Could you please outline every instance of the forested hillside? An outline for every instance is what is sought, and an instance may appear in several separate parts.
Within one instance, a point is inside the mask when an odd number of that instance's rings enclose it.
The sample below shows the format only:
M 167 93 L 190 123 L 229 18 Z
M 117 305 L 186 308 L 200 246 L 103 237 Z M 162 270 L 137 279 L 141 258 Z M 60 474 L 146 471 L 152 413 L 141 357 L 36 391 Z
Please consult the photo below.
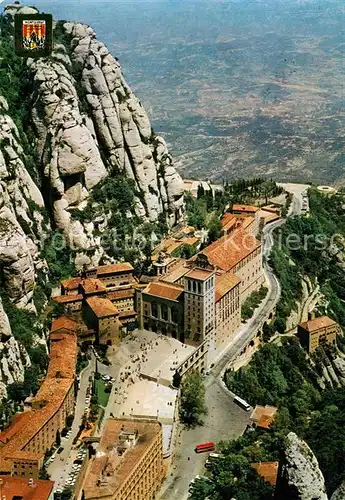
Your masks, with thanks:
M 262 480 L 251 467 L 251 463 L 280 460 L 284 454 L 286 438 L 291 431 L 308 444 L 318 460 L 320 469 L 324 477 L 329 498 L 345 479 L 344 451 L 345 435 L 343 420 L 345 409 L 345 338 L 340 334 L 337 339 L 337 347 L 329 346 L 320 347 L 309 357 L 296 338 L 290 335 L 265 344 L 255 354 L 250 363 L 236 372 L 225 373 L 225 382 L 232 392 L 243 398 L 252 405 L 270 405 L 278 407 L 278 413 L 269 431 L 257 428 L 231 443 L 221 443 L 220 448 L 226 457 L 210 470 L 213 483 L 201 482 L 192 497 L 196 500 L 208 498 L 216 499 L 233 498 L 244 500 L 262 499 L 272 499 L 273 488 Z M 309 193 L 311 215 L 289 218 L 279 234 L 275 233 L 275 244 L 271 258 L 271 263 L 281 283 L 282 293 L 277 309 L 277 317 L 264 331 L 264 338 L 267 343 L 276 331 L 284 333 L 286 320 L 302 293 L 301 280 L 307 275 L 314 284 L 318 283 L 323 296 L 316 310 L 317 314 L 327 314 L 345 327 L 344 251 L 345 217 L 343 194 L 327 197 L 310 188 Z M 289 235 L 294 235 L 293 246 L 289 240 Z

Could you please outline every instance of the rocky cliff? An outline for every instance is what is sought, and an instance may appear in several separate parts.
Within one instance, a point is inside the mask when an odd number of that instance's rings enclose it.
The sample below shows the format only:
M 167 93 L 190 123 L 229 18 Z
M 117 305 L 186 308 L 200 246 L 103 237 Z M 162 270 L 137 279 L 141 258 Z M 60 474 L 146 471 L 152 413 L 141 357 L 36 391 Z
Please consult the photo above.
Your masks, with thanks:
M 84 209 L 94 187 L 113 173 L 120 173 L 132 181 L 135 198 L 135 214 L 143 220 L 155 223 L 162 215 L 171 227 L 181 218 L 183 205 L 183 192 L 181 179 L 174 168 L 172 159 L 162 138 L 154 134 L 145 110 L 124 79 L 118 62 L 109 52 L 102 42 L 98 41 L 92 28 L 78 23 L 58 23 L 56 27 L 56 40 L 62 40 L 65 44 L 55 43 L 52 58 L 27 61 L 33 81 L 33 102 L 32 115 L 37 137 L 37 147 L 47 190 L 46 197 L 52 208 L 54 224 L 67 236 L 70 246 L 80 250 L 100 246 L 89 228 L 79 220 L 74 220 L 73 214 Z M 98 249 L 96 261 L 102 254 L 102 248 Z
M 54 50 L 51 57 L 37 60 L 27 59 L 27 63 L 30 94 L 30 112 L 38 163 L 37 168 L 40 175 L 45 203 L 51 215 L 53 225 L 63 232 L 70 246 L 85 256 L 87 249 L 95 248 L 93 262 L 81 259 L 77 264 L 96 264 L 103 256 L 102 245 L 86 222 L 73 216 L 83 211 L 91 197 L 93 188 L 115 174 L 121 174 L 132 182 L 135 214 L 143 221 L 155 222 L 164 219 L 170 227 L 180 220 L 183 207 L 183 187 L 181 179 L 174 168 L 172 159 L 162 138 L 154 134 L 145 110 L 124 79 L 118 61 L 112 56 L 91 27 L 77 23 L 57 22 L 54 31 Z M 6 7 L 5 15 L 12 16 L 16 13 L 38 12 L 34 9 L 14 4 Z M 42 203 L 42 197 L 38 194 L 36 203 Z
M 112 56 L 91 27 L 78 23 L 54 22 L 54 50 L 50 57 L 42 59 L 21 59 L 13 54 L 13 16 L 17 13 L 38 13 L 35 8 L 11 4 L 6 7 L 1 17 L 0 44 L 0 76 L 0 291 L 14 305 L 36 314 L 49 293 L 48 281 L 57 281 L 62 276 L 70 274 L 67 261 L 71 255 L 77 268 L 109 262 L 115 259 L 128 258 L 122 251 L 108 251 L 103 236 L 114 238 L 110 230 L 121 231 L 121 240 L 129 232 L 146 225 L 146 231 L 158 232 L 157 224 L 164 228 L 171 227 L 181 219 L 183 210 L 183 183 L 173 165 L 173 161 L 165 143 L 152 129 L 145 110 L 124 79 L 118 60 Z M 5 393 L 5 384 L 23 380 L 25 367 L 30 363 L 25 350 L 11 335 L 11 328 L 2 305 L 0 311 L 0 332 L 2 340 L 0 347 L 0 399 Z M 67 246 L 59 252 L 50 241 L 57 233 L 64 236 Z M 8 369 L 4 365 L 2 353 L 4 349 L 10 362 Z M 140 250 L 131 254 L 134 260 L 141 257 Z M 32 338 L 42 341 L 34 331 Z
M 276 492 L 276 498 L 280 500 L 328 500 L 326 492 L 324 477 L 319 467 L 317 459 L 307 444 L 291 431 L 286 438 L 286 445 L 283 458 L 280 464 Z

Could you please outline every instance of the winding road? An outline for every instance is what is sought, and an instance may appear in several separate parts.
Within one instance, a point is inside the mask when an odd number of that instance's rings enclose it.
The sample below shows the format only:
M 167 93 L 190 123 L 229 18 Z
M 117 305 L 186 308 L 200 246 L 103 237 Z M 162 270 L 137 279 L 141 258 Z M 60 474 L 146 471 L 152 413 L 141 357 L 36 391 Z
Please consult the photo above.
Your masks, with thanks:
M 207 457 L 203 454 L 194 454 L 194 448 L 196 444 L 203 442 L 234 439 L 242 435 L 249 420 L 248 413 L 237 406 L 233 401 L 232 395 L 225 387 L 222 380 L 224 371 L 228 365 L 256 335 L 275 308 L 280 296 L 280 284 L 267 261 L 273 245 L 273 232 L 284 223 L 284 219 L 270 224 L 264 228 L 262 236 L 263 248 L 263 266 L 267 284 L 269 290 L 266 298 L 249 321 L 239 329 L 233 341 L 227 350 L 215 364 L 210 374 L 205 381 L 205 387 L 206 391 L 205 398 L 208 409 L 208 414 L 204 419 L 204 425 L 191 430 L 179 429 L 176 445 L 178 450 L 170 476 L 166 480 L 158 496 L 159 500 L 185 500 L 189 497 L 188 490 L 190 482 L 198 474 L 204 474 L 204 465 Z M 300 215 L 302 206 L 302 193 L 310 186 L 299 184 L 282 184 L 286 191 L 291 192 L 293 197 L 288 216 Z

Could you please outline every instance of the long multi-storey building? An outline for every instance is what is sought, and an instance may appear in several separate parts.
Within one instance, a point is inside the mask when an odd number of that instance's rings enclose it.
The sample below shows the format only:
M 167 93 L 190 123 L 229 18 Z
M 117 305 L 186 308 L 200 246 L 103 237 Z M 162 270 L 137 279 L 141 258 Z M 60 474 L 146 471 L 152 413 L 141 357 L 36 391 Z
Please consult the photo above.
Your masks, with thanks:
M 97 454 L 93 459 L 82 489 L 82 497 L 86 500 L 153 500 L 164 479 L 163 452 L 162 425 L 157 421 L 146 419 L 129 419 L 110 419 L 106 422 Z
M 67 318 L 60 317 L 52 327 L 50 338 L 50 360 L 46 376 L 37 394 L 25 401 L 26 411 L 17 415 L 11 425 L 0 434 L 0 474 L 8 474 L 13 476 L 38 478 L 39 471 L 43 465 L 44 455 L 54 445 L 58 434 L 65 427 L 66 417 L 74 412 L 74 384 L 77 353 L 77 342 L 76 338 L 77 324 Z
M 203 250 L 202 253 L 207 256 L 210 263 L 220 272 L 234 274 L 241 280 L 240 289 L 240 298 L 242 303 L 248 295 L 254 291 L 259 289 L 264 281 L 264 277 L 262 263 L 262 257 L 261 244 L 252 234 L 248 234 L 244 229 L 240 228 L 232 233 L 224 236 L 220 238 Z

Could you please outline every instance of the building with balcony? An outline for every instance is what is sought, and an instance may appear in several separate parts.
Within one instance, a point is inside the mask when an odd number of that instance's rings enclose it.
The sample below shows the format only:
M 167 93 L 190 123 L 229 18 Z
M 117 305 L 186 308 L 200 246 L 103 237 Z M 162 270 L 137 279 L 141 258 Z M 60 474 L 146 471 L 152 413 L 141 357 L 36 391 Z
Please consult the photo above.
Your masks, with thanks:
M 319 345 L 328 344 L 336 345 L 336 339 L 337 333 L 340 333 L 340 327 L 336 322 L 327 316 L 322 316 L 324 317 L 315 318 L 299 324 L 297 330 L 297 335 L 301 344 L 307 351 L 309 353 L 313 352 Z
M 158 421 L 144 418 L 107 419 L 98 449 L 97 455 L 93 458 L 82 489 L 82 495 L 85 500 L 153 500 L 161 485 L 164 478 L 162 427 Z

